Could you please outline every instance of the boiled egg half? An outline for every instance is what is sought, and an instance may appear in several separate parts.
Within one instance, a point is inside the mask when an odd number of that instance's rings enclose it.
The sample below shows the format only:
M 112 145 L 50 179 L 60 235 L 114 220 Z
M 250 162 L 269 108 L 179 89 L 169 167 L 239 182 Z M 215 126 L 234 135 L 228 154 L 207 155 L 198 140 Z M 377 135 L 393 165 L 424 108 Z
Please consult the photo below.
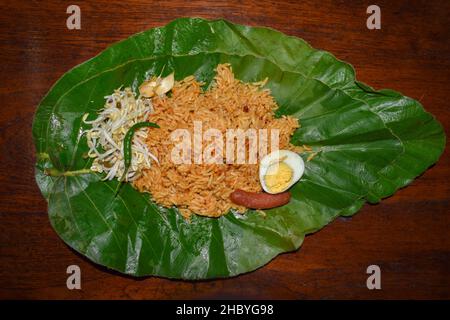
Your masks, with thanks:
M 283 192 L 287 190 L 300 179 L 304 172 L 304 161 L 297 153 L 287 150 L 277 150 L 263 157 L 260 162 L 259 177 L 261 185 L 264 191 L 271 194 L 275 194 Z

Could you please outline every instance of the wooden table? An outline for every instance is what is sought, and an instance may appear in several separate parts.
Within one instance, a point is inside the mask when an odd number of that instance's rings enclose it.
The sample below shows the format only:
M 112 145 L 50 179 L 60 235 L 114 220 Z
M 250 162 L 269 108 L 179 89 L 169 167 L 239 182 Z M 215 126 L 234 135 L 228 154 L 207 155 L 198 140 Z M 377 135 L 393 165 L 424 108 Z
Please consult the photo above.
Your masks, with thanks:
M 242 298 L 292 299 L 315 298 L 362 298 L 367 299 L 390 298 L 450 298 L 450 209 L 450 162 L 448 149 L 437 164 L 410 185 L 378 205 L 366 205 L 354 218 L 337 220 L 316 234 L 309 236 L 298 252 L 281 255 L 260 270 L 227 280 L 193 282 L 148 278 L 138 280 L 108 271 L 87 261 L 66 246 L 51 228 L 46 211 L 46 204 L 34 181 L 34 149 L 31 136 L 31 125 L 36 106 L 55 81 L 67 70 L 100 52 L 112 43 L 139 31 L 162 25 L 179 16 L 198 16 L 208 18 L 225 18 L 237 23 L 268 26 L 305 39 L 314 46 L 334 53 L 337 57 L 354 65 L 359 79 L 377 88 L 392 88 L 417 99 L 444 124 L 448 135 L 450 127 L 449 89 L 450 71 L 450 1 L 375 1 L 381 8 L 382 30 L 368 30 L 366 25 L 368 1 L 289 1 L 153 1 L 75 1 L 81 8 L 81 30 L 67 30 L 66 23 L 68 3 L 57 1 L 21 1 L 3 1 L 0 22 L 1 66 L 0 105 L 0 298 L 89 299 L 104 298 L 145 299 Z M 82 272 L 82 289 L 70 291 L 66 287 L 66 267 L 72 264 L 80 265 Z M 380 265 L 382 273 L 382 290 L 366 289 L 366 267 L 373 264 Z

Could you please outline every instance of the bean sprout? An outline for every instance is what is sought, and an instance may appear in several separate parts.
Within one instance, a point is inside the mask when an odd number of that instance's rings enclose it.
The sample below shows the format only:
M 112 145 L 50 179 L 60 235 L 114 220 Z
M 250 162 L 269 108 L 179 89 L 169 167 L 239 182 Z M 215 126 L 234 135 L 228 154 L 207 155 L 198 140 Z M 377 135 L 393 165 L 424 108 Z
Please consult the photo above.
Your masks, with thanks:
M 122 90 L 119 88 L 111 95 L 105 97 L 106 101 L 104 107 L 95 120 L 87 121 L 88 114 L 84 115 L 82 120 L 86 124 L 92 125 L 91 129 L 85 131 L 89 149 L 88 156 L 94 159 L 90 169 L 93 171 L 106 174 L 103 180 L 111 180 L 115 178 L 121 179 L 125 169 L 123 150 L 123 140 L 127 131 L 136 123 L 147 121 L 148 117 L 153 111 L 151 99 L 143 96 L 136 97 L 136 95 L 129 87 Z M 132 160 L 131 165 L 125 177 L 125 181 L 132 181 L 140 176 L 142 170 L 151 166 L 152 160 L 158 162 L 156 156 L 152 154 L 145 143 L 145 140 L 147 128 L 142 128 L 136 131 L 136 137 L 132 142 Z

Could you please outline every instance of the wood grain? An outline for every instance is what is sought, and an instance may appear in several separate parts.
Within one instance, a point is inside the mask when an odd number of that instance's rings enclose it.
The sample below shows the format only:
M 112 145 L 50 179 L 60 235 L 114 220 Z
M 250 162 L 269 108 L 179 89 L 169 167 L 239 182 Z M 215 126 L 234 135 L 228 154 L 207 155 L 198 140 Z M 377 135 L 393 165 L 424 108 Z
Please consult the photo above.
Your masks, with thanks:
M 100 52 L 112 43 L 144 29 L 162 25 L 179 16 L 198 16 L 208 18 L 225 18 L 238 23 L 269 26 L 289 34 L 304 38 L 314 46 L 334 53 L 339 58 L 354 65 L 359 79 L 377 88 L 392 88 L 417 99 L 444 124 L 448 135 L 450 126 L 449 90 L 450 70 L 450 1 L 376 1 L 382 11 L 382 29 L 371 31 L 366 28 L 366 8 L 373 2 L 365 1 L 164 1 L 76 1 L 82 12 L 82 30 L 66 29 L 66 9 L 70 1 L 3 1 L 0 16 L 1 75 L 0 88 L 0 298 L 51 299 L 149 299 L 240 298 L 292 299 L 315 298 L 407 299 L 450 298 L 450 243 L 449 234 L 450 162 L 448 149 L 438 163 L 409 186 L 378 205 L 366 205 L 354 218 L 337 220 L 316 234 L 309 236 L 298 252 L 281 255 L 257 271 L 232 279 L 195 282 L 175 281 L 158 278 L 135 279 L 122 276 L 91 263 L 65 246 L 52 229 L 47 218 L 46 205 L 34 181 L 34 149 L 31 136 L 31 124 L 36 106 L 55 81 L 67 70 Z M 71 264 L 80 265 L 82 272 L 82 290 L 69 291 L 66 287 L 66 267 Z M 382 290 L 367 290 L 365 269 L 372 264 L 380 265 L 382 272 Z

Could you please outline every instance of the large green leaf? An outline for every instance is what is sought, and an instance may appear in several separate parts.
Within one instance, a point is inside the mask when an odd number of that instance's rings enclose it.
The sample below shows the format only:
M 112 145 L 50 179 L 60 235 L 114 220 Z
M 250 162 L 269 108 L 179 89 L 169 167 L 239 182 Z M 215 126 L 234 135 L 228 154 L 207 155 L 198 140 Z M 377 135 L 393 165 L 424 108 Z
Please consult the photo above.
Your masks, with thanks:
M 334 58 L 331 54 L 314 49 L 301 39 L 287 36 L 271 29 L 240 26 L 222 20 L 214 21 L 184 18 L 176 20 L 165 26 L 140 33 L 112 46 L 94 58 L 72 69 L 59 80 L 41 102 L 32 125 L 37 154 L 36 180 L 47 202 L 52 226 L 67 244 L 93 261 L 113 269 L 136 276 L 155 275 L 173 278 L 196 279 L 232 276 L 258 268 L 280 253 L 297 249 L 307 234 L 318 230 L 338 216 L 354 214 L 367 201 L 376 202 L 408 184 L 438 159 L 446 143 L 441 125 L 416 101 L 389 90 L 376 91 L 356 80 L 351 66 Z M 269 86 L 280 107 L 278 113 L 299 117 L 302 126 L 294 135 L 292 143 L 310 145 L 319 154 L 311 161 L 306 163 L 306 174 L 292 190 L 292 200 L 288 205 L 267 211 L 266 217 L 252 210 L 243 216 L 230 213 L 217 219 L 194 216 L 189 223 L 175 209 L 164 209 L 152 202 L 148 194 L 141 194 L 128 185 L 123 187 L 118 197 L 113 196 L 118 182 L 102 182 L 99 176 L 88 171 L 89 163 L 82 155 L 88 149 L 82 131 L 81 116 L 87 112 L 94 112 L 103 106 L 103 97 L 122 85 L 136 87 L 149 74 L 159 74 L 165 65 L 165 74 L 174 70 L 177 80 L 192 74 L 207 84 L 213 79 L 215 65 L 224 62 L 231 63 L 236 76 L 243 81 L 256 81 L 269 77 Z

